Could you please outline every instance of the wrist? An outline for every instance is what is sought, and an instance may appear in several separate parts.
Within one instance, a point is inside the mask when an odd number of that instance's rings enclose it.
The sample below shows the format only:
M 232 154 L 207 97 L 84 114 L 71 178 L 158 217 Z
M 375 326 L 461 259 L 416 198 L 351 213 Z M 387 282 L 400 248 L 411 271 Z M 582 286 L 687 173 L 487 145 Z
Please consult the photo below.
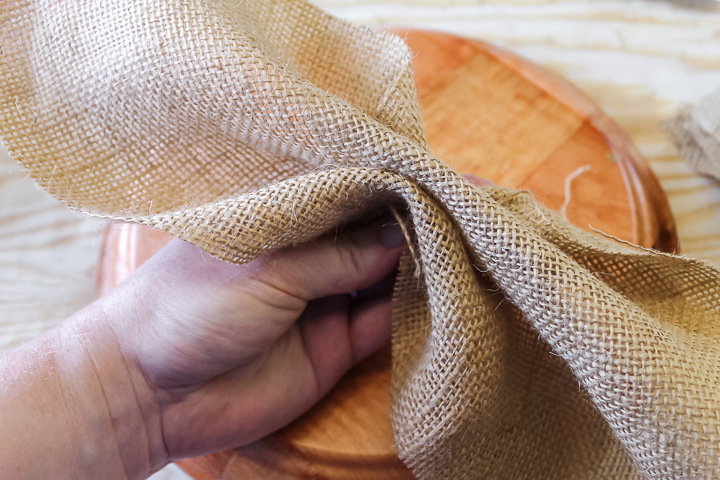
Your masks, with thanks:
M 138 479 L 147 477 L 169 462 L 163 440 L 160 410 L 156 401 L 154 392 L 137 363 L 112 326 L 126 320 L 117 317 L 119 312 L 106 312 L 107 299 L 101 299 L 79 312 L 62 327 L 64 335 L 70 345 L 64 352 L 60 371 L 67 372 L 63 377 L 69 383 L 66 389 L 75 388 L 86 393 L 80 398 L 73 398 L 77 414 L 93 434 L 95 445 L 102 445 L 95 453 L 100 456 L 113 456 L 98 463 L 117 462 L 121 466 L 124 476 L 119 478 Z M 87 468 L 94 468 L 101 458 L 87 458 Z
M 144 478 L 166 463 L 159 420 L 148 387 L 144 386 L 141 376 L 126 363 L 119 345 L 98 306 L 94 305 L 73 317 L 60 327 L 0 357 L 0 462 L 4 471 L 17 480 L 39 478 L 120 480 Z

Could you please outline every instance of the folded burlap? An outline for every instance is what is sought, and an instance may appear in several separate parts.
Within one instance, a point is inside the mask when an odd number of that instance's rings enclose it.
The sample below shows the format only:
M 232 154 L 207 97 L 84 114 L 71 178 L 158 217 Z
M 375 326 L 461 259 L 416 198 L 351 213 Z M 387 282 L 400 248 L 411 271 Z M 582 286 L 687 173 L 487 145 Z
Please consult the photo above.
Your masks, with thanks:
M 243 263 L 267 252 L 319 236 L 390 197 L 406 203 L 413 228 L 413 255 L 404 257 L 395 293 L 391 410 L 397 450 L 420 479 L 523 478 L 718 478 L 720 471 L 720 287 L 718 271 L 703 262 L 624 246 L 587 234 L 563 222 L 526 193 L 475 187 L 428 151 L 414 86 L 410 52 L 400 38 L 336 20 L 302 1 L 229 0 L 39 1 L 0 2 L 0 133 L 9 150 L 40 185 L 75 210 L 142 223 L 174 234 L 229 262 Z
M 667 121 L 664 125 L 665 131 L 670 135 L 681 154 L 683 158 L 695 172 L 720 180 L 720 89 L 704 97 L 696 104 L 683 107 L 674 118 Z

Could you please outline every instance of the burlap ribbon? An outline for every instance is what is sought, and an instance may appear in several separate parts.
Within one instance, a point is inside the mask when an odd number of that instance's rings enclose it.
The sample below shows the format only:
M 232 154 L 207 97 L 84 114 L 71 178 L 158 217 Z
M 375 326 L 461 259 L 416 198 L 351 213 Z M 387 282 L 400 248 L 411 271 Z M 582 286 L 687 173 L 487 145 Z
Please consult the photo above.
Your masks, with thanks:
M 147 224 L 183 238 L 230 262 L 244 263 L 264 253 L 316 237 L 390 197 L 406 203 L 414 230 L 416 264 L 406 256 L 396 288 L 393 351 L 392 417 L 399 454 L 420 479 L 521 478 L 717 478 L 720 474 L 720 287 L 717 270 L 702 262 L 619 245 L 570 227 L 524 192 L 476 188 L 428 151 L 414 88 L 411 55 L 401 39 L 336 19 L 301 1 L 119 0 L 22 0 L 0 3 L 0 132 L 11 153 L 42 187 L 78 211 Z
M 720 180 L 720 89 L 704 97 L 695 105 L 688 105 L 680 109 L 677 115 L 664 124 L 665 131 L 670 135 L 684 159 L 695 172 Z

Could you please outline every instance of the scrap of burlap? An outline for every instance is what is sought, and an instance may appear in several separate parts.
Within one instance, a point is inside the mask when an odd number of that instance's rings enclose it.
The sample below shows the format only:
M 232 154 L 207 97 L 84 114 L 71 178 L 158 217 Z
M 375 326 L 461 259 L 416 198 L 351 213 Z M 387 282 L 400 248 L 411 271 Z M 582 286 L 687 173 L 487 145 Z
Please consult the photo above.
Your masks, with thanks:
M 665 131 L 669 134 L 684 159 L 696 173 L 720 180 L 720 89 L 700 99 L 697 104 L 686 106 L 680 109 L 677 115 L 664 124 Z
M 245 263 L 262 254 L 319 236 L 390 197 L 406 203 L 414 230 L 414 258 L 405 256 L 396 288 L 393 351 L 392 418 L 399 455 L 420 479 L 527 478 L 718 478 L 720 474 L 720 287 L 717 270 L 702 262 L 614 244 L 569 226 L 526 193 L 474 187 L 428 150 L 414 87 L 410 52 L 400 38 L 336 20 L 302 1 L 222 0 L 20 0 L 0 3 L 0 133 L 12 154 L 41 186 L 78 211 L 147 224 L 178 236 L 229 262 Z

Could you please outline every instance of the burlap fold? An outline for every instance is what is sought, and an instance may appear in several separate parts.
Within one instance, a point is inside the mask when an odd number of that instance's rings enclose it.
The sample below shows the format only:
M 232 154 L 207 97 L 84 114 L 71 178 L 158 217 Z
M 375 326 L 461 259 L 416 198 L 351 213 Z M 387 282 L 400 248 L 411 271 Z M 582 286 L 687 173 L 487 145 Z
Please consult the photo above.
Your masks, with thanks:
M 391 197 L 406 203 L 414 230 L 416 260 L 405 257 L 396 288 L 393 351 L 392 417 L 399 454 L 420 479 L 525 478 L 718 478 L 720 474 L 720 287 L 717 270 L 702 262 L 620 245 L 591 235 L 566 224 L 526 193 L 475 187 L 428 151 L 413 82 L 411 54 L 400 38 L 340 21 L 301 1 L 220 0 L 52 1 L 21 0 L 0 3 L 0 133 L 12 154 L 41 186 L 74 209 L 97 215 L 143 223 L 183 238 L 230 262 L 244 263 L 266 252 L 316 237 Z

